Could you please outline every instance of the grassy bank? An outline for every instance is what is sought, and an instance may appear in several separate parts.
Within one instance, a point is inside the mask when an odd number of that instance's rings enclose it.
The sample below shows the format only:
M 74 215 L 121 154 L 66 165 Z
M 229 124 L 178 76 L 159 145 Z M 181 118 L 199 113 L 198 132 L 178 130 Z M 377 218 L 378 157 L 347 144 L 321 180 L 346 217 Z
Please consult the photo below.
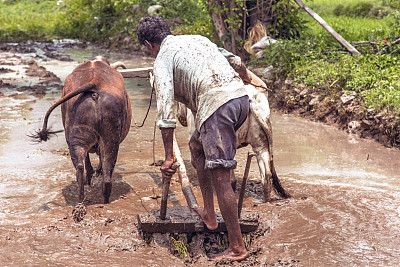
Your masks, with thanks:
M 30 1 L 26 0 L 15 1 L 11 0 L 0 1 L 0 41 L 12 41 L 14 42 L 30 40 L 47 40 L 58 36 L 58 31 L 56 26 L 58 22 L 58 18 L 61 13 L 60 7 L 57 3 L 57 0 Z
M 313 0 L 310 4 L 317 12 L 327 15 L 323 18 L 349 42 L 354 44 L 363 55 L 359 57 L 332 53 L 325 56 L 305 57 L 296 62 L 293 70 L 290 75 L 298 82 L 302 82 L 310 86 L 334 90 L 351 91 L 356 92 L 361 99 L 366 108 L 373 108 L 377 110 L 387 109 L 398 116 L 400 115 L 400 71 L 398 67 L 400 63 L 400 46 L 394 43 L 400 36 L 400 23 L 398 10 L 394 9 L 395 1 L 341 0 L 342 1 Z M 325 44 L 331 44 L 339 50 L 344 50 L 332 37 L 328 36 L 322 27 L 313 22 L 311 23 L 312 35 L 325 40 Z M 346 11 L 338 12 L 339 8 Z M 362 41 L 364 45 L 357 45 Z
M 284 40 L 280 43 L 267 47 L 261 64 L 273 65 L 275 70 L 274 75 L 270 80 L 270 85 L 275 87 L 274 95 L 278 103 L 277 107 L 289 112 L 293 112 L 318 120 L 337 123 L 347 130 L 350 125 L 356 125 L 361 135 L 373 137 L 381 141 L 388 146 L 400 146 L 400 15 L 397 7 L 400 1 L 341 0 L 336 1 L 322 0 L 305 1 L 306 3 L 343 37 L 355 47 L 362 54 L 358 57 L 351 54 L 330 35 L 316 22 L 304 12 L 303 17 L 308 23 L 309 30 L 303 33 L 300 38 L 293 40 Z M 366 9 L 360 10 L 360 5 Z

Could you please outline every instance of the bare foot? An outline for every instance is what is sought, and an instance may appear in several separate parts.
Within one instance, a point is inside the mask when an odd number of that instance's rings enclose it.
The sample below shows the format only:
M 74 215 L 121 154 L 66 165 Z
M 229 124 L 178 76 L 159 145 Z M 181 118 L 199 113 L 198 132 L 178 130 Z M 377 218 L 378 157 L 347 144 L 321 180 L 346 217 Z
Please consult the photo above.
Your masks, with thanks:
M 243 260 L 249 256 L 249 254 L 246 250 L 238 252 L 234 252 L 232 249 L 228 248 L 228 249 L 219 254 L 210 260 L 217 261 L 223 259 L 231 259 L 235 261 L 239 261 Z
M 211 216 L 208 216 L 204 210 L 204 208 L 199 207 L 195 207 L 194 210 L 198 213 L 209 230 L 213 230 L 217 229 L 218 225 L 216 218 L 215 213 Z

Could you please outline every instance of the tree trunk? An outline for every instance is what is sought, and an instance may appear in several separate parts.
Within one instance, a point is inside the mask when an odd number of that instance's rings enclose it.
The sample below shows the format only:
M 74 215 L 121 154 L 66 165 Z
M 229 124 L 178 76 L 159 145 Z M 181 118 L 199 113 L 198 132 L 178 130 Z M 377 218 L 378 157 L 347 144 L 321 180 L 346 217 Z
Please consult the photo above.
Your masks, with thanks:
M 237 51 L 238 53 L 236 46 L 235 38 L 237 34 L 236 32 L 235 34 L 235 29 L 236 29 L 235 25 L 231 25 L 230 29 L 231 45 L 231 51 L 232 53 L 237 55 Z M 233 14 L 234 10 L 235 0 L 231 0 L 230 5 L 230 16 L 232 17 L 235 15 Z
M 228 31 L 225 23 L 222 17 L 222 14 L 220 13 L 215 12 L 214 8 L 217 6 L 221 6 L 223 4 L 218 0 L 210 0 L 209 2 L 210 14 L 212 18 L 215 29 L 217 33 L 219 39 L 223 45 L 224 48 L 230 51 L 231 51 L 232 47 L 232 46 L 228 39 L 227 40 L 228 32 Z

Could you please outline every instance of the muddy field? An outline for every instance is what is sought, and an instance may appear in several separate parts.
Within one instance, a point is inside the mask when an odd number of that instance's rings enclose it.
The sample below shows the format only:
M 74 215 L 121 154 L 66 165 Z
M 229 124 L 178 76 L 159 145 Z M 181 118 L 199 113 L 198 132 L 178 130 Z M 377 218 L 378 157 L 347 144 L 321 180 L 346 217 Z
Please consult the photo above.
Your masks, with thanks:
M 398 170 L 399 150 L 390 150 L 372 142 L 351 137 L 331 127 L 299 120 L 279 114 L 274 114 L 275 162 L 277 171 L 283 185 L 293 197 L 287 200 L 278 199 L 263 204 L 257 164 L 253 161 L 245 196 L 244 211 L 259 215 L 258 231 L 244 235 L 251 256 L 239 263 L 227 261 L 213 262 L 208 258 L 226 246 L 226 235 L 209 233 L 142 236 L 137 226 L 137 215 L 159 208 L 162 189 L 159 168 L 151 164 L 163 158 L 162 142 L 158 131 L 154 134 L 155 111 L 154 102 L 144 127 L 138 129 L 133 125 L 127 139 L 122 143 L 113 179 L 112 203 L 103 205 L 99 177 L 94 178 L 94 186 L 86 189 L 86 214 L 81 222 L 75 222 L 72 215 L 77 202 L 76 185 L 73 168 L 63 134 L 59 135 L 47 143 L 33 144 L 25 135 L 40 127 L 45 111 L 60 96 L 63 80 L 79 61 L 68 53 L 59 53 L 58 50 L 69 51 L 71 45 L 37 45 L 0 46 L 0 266 L 101 266 L 105 265 L 118 266 L 400 266 L 400 186 Z M 150 90 L 146 80 L 128 81 L 137 88 L 129 93 L 135 118 L 139 124 L 146 114 Z M 189 162 L 186 128 L 177 127 L 177 135 L 197 200 L 202 203 L 194 171 Z M 176 207 L 187 205 L 175 175 L 172 180 L 168 205 Z M 243 176 L 248 148 L 238 150 L 236 176 Z M 124 58 L 134 67 L 151 65 L 151 59 L 135 56 Z M 59 110 L 55 110 L 50 120 L 54 129 L 62 128 Z M 330 138 L 326 143 L 329 148 L 318 146 L 321 136 Z M 86 50 L 86 55 L 91 55 L 84 43 L 76 50 Z M 318 163 L 308 163 L 311 157 L 319 158 Z

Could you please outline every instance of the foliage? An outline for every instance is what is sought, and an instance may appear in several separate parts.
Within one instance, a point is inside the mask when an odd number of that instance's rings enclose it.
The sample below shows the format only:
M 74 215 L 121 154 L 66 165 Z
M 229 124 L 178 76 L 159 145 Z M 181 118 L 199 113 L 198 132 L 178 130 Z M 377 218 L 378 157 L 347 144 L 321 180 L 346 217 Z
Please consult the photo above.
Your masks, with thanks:
M 333 11 L 333 12 L 335 16 L 343 16 L 360 17 L 364 17 L 369 16 L 373 8 L 373 4 L 369 2 L 363 2 L 355 5 L 349 4 L 346 5 L 346 6 L 342 4 L 338 5 Z
M 22 41 L 30 39 L 31 40 L 40 40 L 49 39 L 55 37 L 55 26 L 58 14 L 60 14 L 60 8 L 55 0 L 33 1 L 24 0 L 16 1 L 9 0 L 0 2 L 0 41 Z
M 267 46 L 263 54 L 265 61 L 268 65 L 271 65 L 280 70 L 280 75 L 285 75 L 289 73 L 293 70 L 295 66 L 295 62 L 301 57 L 305 49 L 305 43 L 302 43 L 295 39 L 293 40 L 281 41 L 277 43 Z
M 156 15 L 161 15 L 169 21 L 171 28 L 179 33 L 188 33 L 206 31 L 208 36 L 212 36 L 212 30 L 209 23 L 204 23 L 210 20 L 204 8 L 196 2 L 191 0 L 161 0 L 157 1 L 135 0 L 70 0 L 64 4 L 64 12 L 58 25 L 58 34 L 63 37 L 67 37 L 88 40 L 94 42 L 101 42 L 107 45 L 117 45 L 120 47 L 126 45 L 138 44 L 136 38 L 136 32 L 137 24 L 142 17 L 148 16 L 147 11 L 149 6 L 157 4 L 163 6 Z
M 385 5 L 395 9 L 399 9 L 400 7 L 400 0 L 382 0 L 382 3 Z
M 196 1 L 184 0 L 160 0 L 156 3 L 162 6 L 160 13 L 160 15 L 166 18 L 180 18 L 183 24 L 192 25 L 199 21 L 199 20 L 203 20 L 210 19 L 204 6 L 200 3 Z
M 355 91 L 366 107 L 378 110 L 386 109 L 395 114 L 400 115 L 400 72 L 398 68 L 400 64 L 400 44 L 399 40 L 400 16 L 398 11 L 392 11 L 389 16 L 381 18 L 371 16 L 365 17 L 342 15 L 338 17 L 328 11 L 326 6 L 318 6 L 323 0 L 314 0 L 310 5 L 312 9 L 321 14 L 319 8 L 324 9 L 325 14 L 331 14 L 323 17 L 325 21 L 349 42 L 354 43 L 364 41 L 364 45 L 356 46 L 362 55 L 358 57 L 351 55 L 330 35 L 316 22 L 310 19 L 309 26 L 311 30 L 303 33 L 301 38 L 285 40 L 265 48 L 262 59 L 266 64 L 274 66 L 275 73 L 279 78 L 291 77 L 296 81 L 321 92 L 325 95 L 335 95 L 339 92 Z M 354 0 L 335 4 L 331 0 L 330 11 L 338 10 L 337 6 L 344 3 L 352 5 L 361 1 Z
M 396 37 L 400 37 L 400 12 L 398 11 L 397 11 L 392 15 L 393 19 L 390 24 L 389 27 L 390 31 L 388 37 L 391 38 Z
M 216 43 L 218 42 L 215 37 L 216 36 L 214 26 L 211 21 L 210 19 L 206 20 L 200 20 L 194 23 L 190 24 L 183 24 L 178 26 L 174 29 L 174 33 L 179 34 L 193 34 L 202 35 L 208 38 L 214 42 Z
M 400 62 L 400 58 L 389 55 L 363 55 L 356 57 L 346 54 L 332 54 L 322 60 L 313 56 L 303 58 L 295 62 L 295 69 L 291 74 L 295 81 L 300 82 L 312 87 L 317 88 L 322 91 L 326 90 L 335 91 L 354 91 L 361 97 L 368 108 L 372 108 L 379 110 L 386 107 L 393 112 L 400 114 L 399 110 L 400 104 L 400 73 L 398 69 Z
M 325 18 L 328 16 L 338 16 L 361 17 L 371 17 L 380 18 L 385 17 L 396 11 L 400 6 L 396 6 L 395 2 L 399 3 L 400 0 L 334 0 L 303 0 L 307 5 L 315 11 L 322 17 Z
M 210 17 L 207 10 L 201 1 L 185 0 L 187 1 L 177 0 L 161 0 L 157 3 L 164 7 L 162 7 L 159 14 L 169 20 L 169 23 L 175 34 L 199 34 L 207 37 L 212 40 L 216 38 L 215 37 L 214 26 Z
M 375 40 L 386 39 L 390 34 L 390 27 L 389 25 L 393 22 L 392 18 L 377 19 L 369 18 L 336 17 L 328 17 L 324 19 L 329 25 L 345 39 L 349 42 L 367 41 L 371 41 Z M 312 22 L 310 25 L 313 35 L 323 39 L 329 46 L 340 46 L 338 42 L 325 30 L 316 22 Z
M 250 0 L 246 1 L 240 0 L 231 0 L 227 1 L 217 0 L 212 1 L 206 0 L 202 0 L 205 7 L 207 7 L 210 14 L 215 14 L 214 19 L 217 17 L 222 19 L 218 26 L 220 39 L 219 42 L 227 49 L 242 56 L 245 54 L 243 48 L 245 41 L 248 37 L 249 31 L 260 21 L 266 27 L 268 35 L 277 38 L 293 38 L 298 37 L 305 28 L 304 22 L 299 14 L 299 10 L 293 0 Z
M 146 1 L 124 0 L 71 0 L 64 3 L 63 9 L 64 11 L 58 24 L 58 33 L 61 37 L 65 37 L 81 39 L 108 44 L 111 40 L 121 38 L 128 36 L 133 36 L 136 32 L 136 26 L 139 19 L 144 16 L 148 6 L 140 4 Z
M 175 255 L 182 259 L 188 257 L 188 239 L 187 234 L 181 233 L 183 234 L 172 234 L 170 235 L 171 245 Z
M 305 22 L 300 15 L 300 10 L 295 3 L 291 0 L 285 1 L 279 1 L 273 6 L 272 11 L 268 20 L 267 26 L 268 30 L 267 34 L 272 37 L 275 38 L 289 39 L 299 37 L 303 31 L 307 29 Z

